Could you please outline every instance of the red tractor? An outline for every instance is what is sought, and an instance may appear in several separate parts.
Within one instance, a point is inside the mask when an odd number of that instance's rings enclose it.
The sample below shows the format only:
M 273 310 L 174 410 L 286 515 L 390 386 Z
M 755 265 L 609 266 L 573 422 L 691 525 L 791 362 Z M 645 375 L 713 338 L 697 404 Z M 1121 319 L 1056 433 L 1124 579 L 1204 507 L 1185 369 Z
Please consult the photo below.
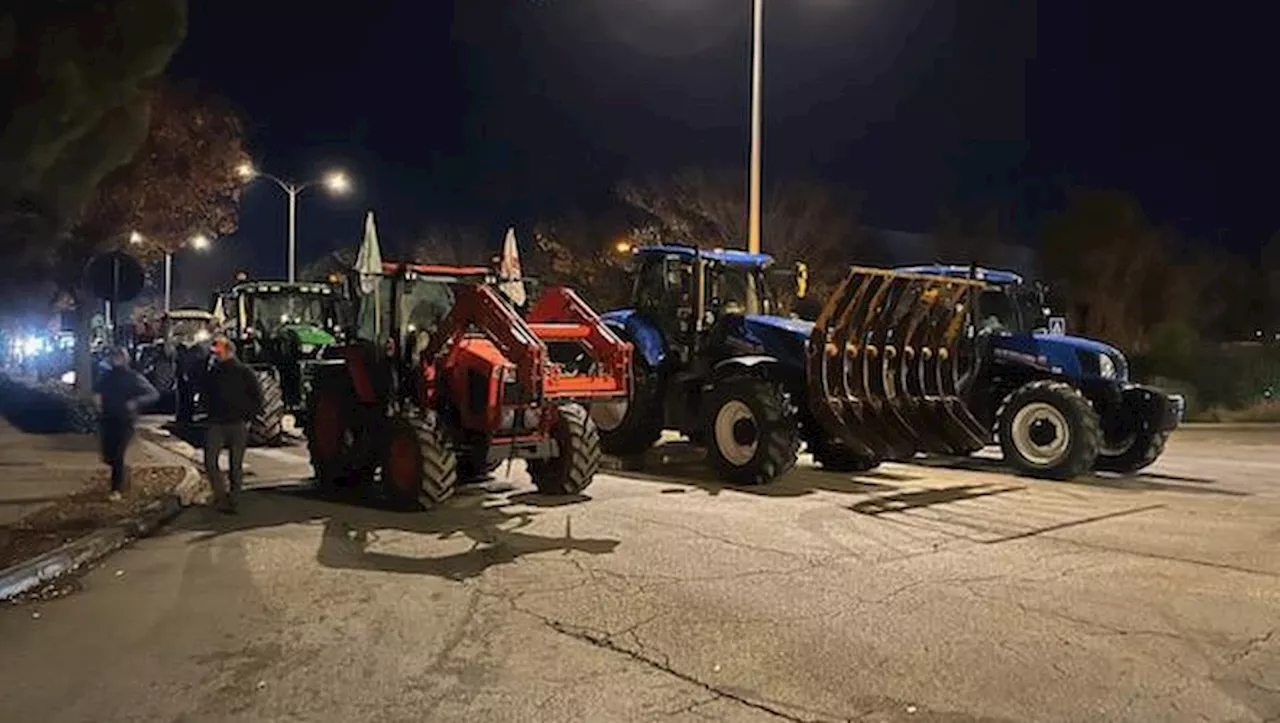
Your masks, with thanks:
M 598 433 L 583 404 L 628 397 L 632 349 L 605 326 L 595 312 L 568 288 L 549 287 L 522 316 L 498 290 L 490 268 L 388 263 L 370 293 L 360 294 L 357 339 L 339 349 L 346 364 L 324 368 L 315 382 L 305 431 L 318 483 L 328 489 L 378 483 L 381 491 L 401 503 L 431 507 L 450 497 L 459 481 L 482 477 L 508 459 L 524 458 L 537 489 L 548 494 L 578 494 L 592 482 L 601 458 Z M 583 354 L 564 355 L 564 345 L 579 347 Z M 551 357 L 576 360 L 570 365 L 556 363 Z

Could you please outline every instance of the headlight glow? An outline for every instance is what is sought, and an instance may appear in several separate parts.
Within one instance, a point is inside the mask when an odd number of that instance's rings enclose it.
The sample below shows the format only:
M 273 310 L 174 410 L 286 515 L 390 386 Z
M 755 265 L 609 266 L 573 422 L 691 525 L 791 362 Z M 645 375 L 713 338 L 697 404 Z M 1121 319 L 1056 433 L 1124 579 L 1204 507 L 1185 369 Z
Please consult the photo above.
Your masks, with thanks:
M 200 342 L 206 341 L 210 339 L 211 335 L 209 331 L 204 329 L 201 329 L 196 332 L 194 336 L 195 341 Z
M 1109 355 L 1102 353 L 1098 354 L 1099 369 L 1100 377 L 1108 379 L 1113 379 L 1116 374 L 1116 368 L 1114 362 Z

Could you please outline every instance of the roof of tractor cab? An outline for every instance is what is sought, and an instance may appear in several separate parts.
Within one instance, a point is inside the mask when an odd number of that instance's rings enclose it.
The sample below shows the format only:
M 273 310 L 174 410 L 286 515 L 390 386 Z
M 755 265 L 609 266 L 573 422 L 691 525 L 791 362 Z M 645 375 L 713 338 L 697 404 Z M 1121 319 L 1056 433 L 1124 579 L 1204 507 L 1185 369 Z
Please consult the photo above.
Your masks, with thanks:
M 408 263 L 383 261 L 384 274 L 394 275 L 406 270 L 421 275 L 448 277 L 456 277 L 460 279 L 488 277 L 494 274 L 492 269 L 480 266 L 460 266 Z
M 990 269 L 979 267 L 975 270 L 972 266 L 934 264 L 917 266 L 895 267 L 893 271 L 905 273 L 953 278 L 973 278 L 999 285 L 1020 284 L 1024 281 L 1022 276 L 1011 271 Z
M 295 282 L 273 281 L 251 281 L 240 283 L 231 288 L 231 293 L 304 293 L 333 294 L 337 291 L 332 285 L 321 282 Z
M 746 251 L 735 249 L 720 249 L 702 250 L 689 246 L 667 245 L 637 247 L 635 253 L 639 255 L 678 255 L 692 259 L 697 255 L 714 262 L 735 266 L 764 267 L 771 265 L 775 260 L 767 254 L 754 254 Z
M 166 318 L 177 320 L 193 320 L 208 321 L 214 319 L 214 314 L 206 310 L 195 308 L 186 308 L 184 309 L 173 309 L 165 313 Z

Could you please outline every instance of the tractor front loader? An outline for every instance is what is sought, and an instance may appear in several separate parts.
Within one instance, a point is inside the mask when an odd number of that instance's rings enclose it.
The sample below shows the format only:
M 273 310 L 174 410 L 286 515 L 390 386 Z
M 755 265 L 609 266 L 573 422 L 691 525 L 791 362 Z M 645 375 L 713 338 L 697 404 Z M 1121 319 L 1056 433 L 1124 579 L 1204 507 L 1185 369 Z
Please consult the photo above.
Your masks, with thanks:
M 793 468 L 802 442 L 822 469 L 839 472 L 867 471 L 885 460 L 911 460 L 917 453 L 966 456 L 998 440 L 1007 462 L 1022 474 L 1064 479 L 1100 470 L 1130 474 L 1153 463 L 1183 414 L 1183 398 L 1130 382 L 1124 353 L 1100 341 L 1047 332 L 1043 293 L 1012 272 L 968 267 L 851 268 L 812 322 L 770 314 L 768 274 L 774 260 L 759 253 L 669 245 L 640 248 L 632 307 L 604 313 L 605 321 L 636 348 L 633 395 L 621 401 L 595 404 L 592 409 L 607 452 L 625 455 L 645 452 L 665 429 L 675 429 L 708 449 L 708 458 L 724 480 L 737 484 L 766 484 Z
M 356 487 L 378 483 L 378 491 L 407 506 L 431 507 L 451 497 L 458 482 L 480 477 L 507 459 L 524 459 L 537 489 L 548 494 L 577 495 L 591 483 L 601 461 L 599 434 L 583 403 L 627 397 L 632 352 L 572 290 L 548 288 L 522 319 L 494 285 L 494 277 L 485 269 L 385 263 L 383 276 L 360 298 L 360 340 L 339 347 L 345 365 L 324 369 L 316 380 L 306 430 L 313 465 L 321 488 Z M 595 362 L 584 370 L 571 371 L 549 360 L 548 343 L 579 343 Z

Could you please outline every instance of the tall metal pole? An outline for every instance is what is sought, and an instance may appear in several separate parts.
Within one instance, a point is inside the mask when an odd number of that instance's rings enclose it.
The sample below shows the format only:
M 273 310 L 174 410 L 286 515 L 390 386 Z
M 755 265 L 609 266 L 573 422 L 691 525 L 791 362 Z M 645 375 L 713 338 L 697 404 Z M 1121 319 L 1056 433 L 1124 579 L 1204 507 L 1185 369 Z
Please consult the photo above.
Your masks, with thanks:
M 172 252 L 166 252 L 165 256 L 164 277 L 164 310 L 167 314 L 171 309 L 171 296 L 172 274 Z
M 753 31 L 751 97 L 751 142 L 750 161 L 748 250 L 752 253 L 761 253 L 761 193 L 762 101 L 761 95 L 762 79 L 763 0 L 753 0 Z
M 291 284 L 296 281 L 295 275 L 296 263 L 296 228 L 297 196 L 301 188 L 290 186 L 285 189 L 289 197 L 288 240 L 288 280 Z

